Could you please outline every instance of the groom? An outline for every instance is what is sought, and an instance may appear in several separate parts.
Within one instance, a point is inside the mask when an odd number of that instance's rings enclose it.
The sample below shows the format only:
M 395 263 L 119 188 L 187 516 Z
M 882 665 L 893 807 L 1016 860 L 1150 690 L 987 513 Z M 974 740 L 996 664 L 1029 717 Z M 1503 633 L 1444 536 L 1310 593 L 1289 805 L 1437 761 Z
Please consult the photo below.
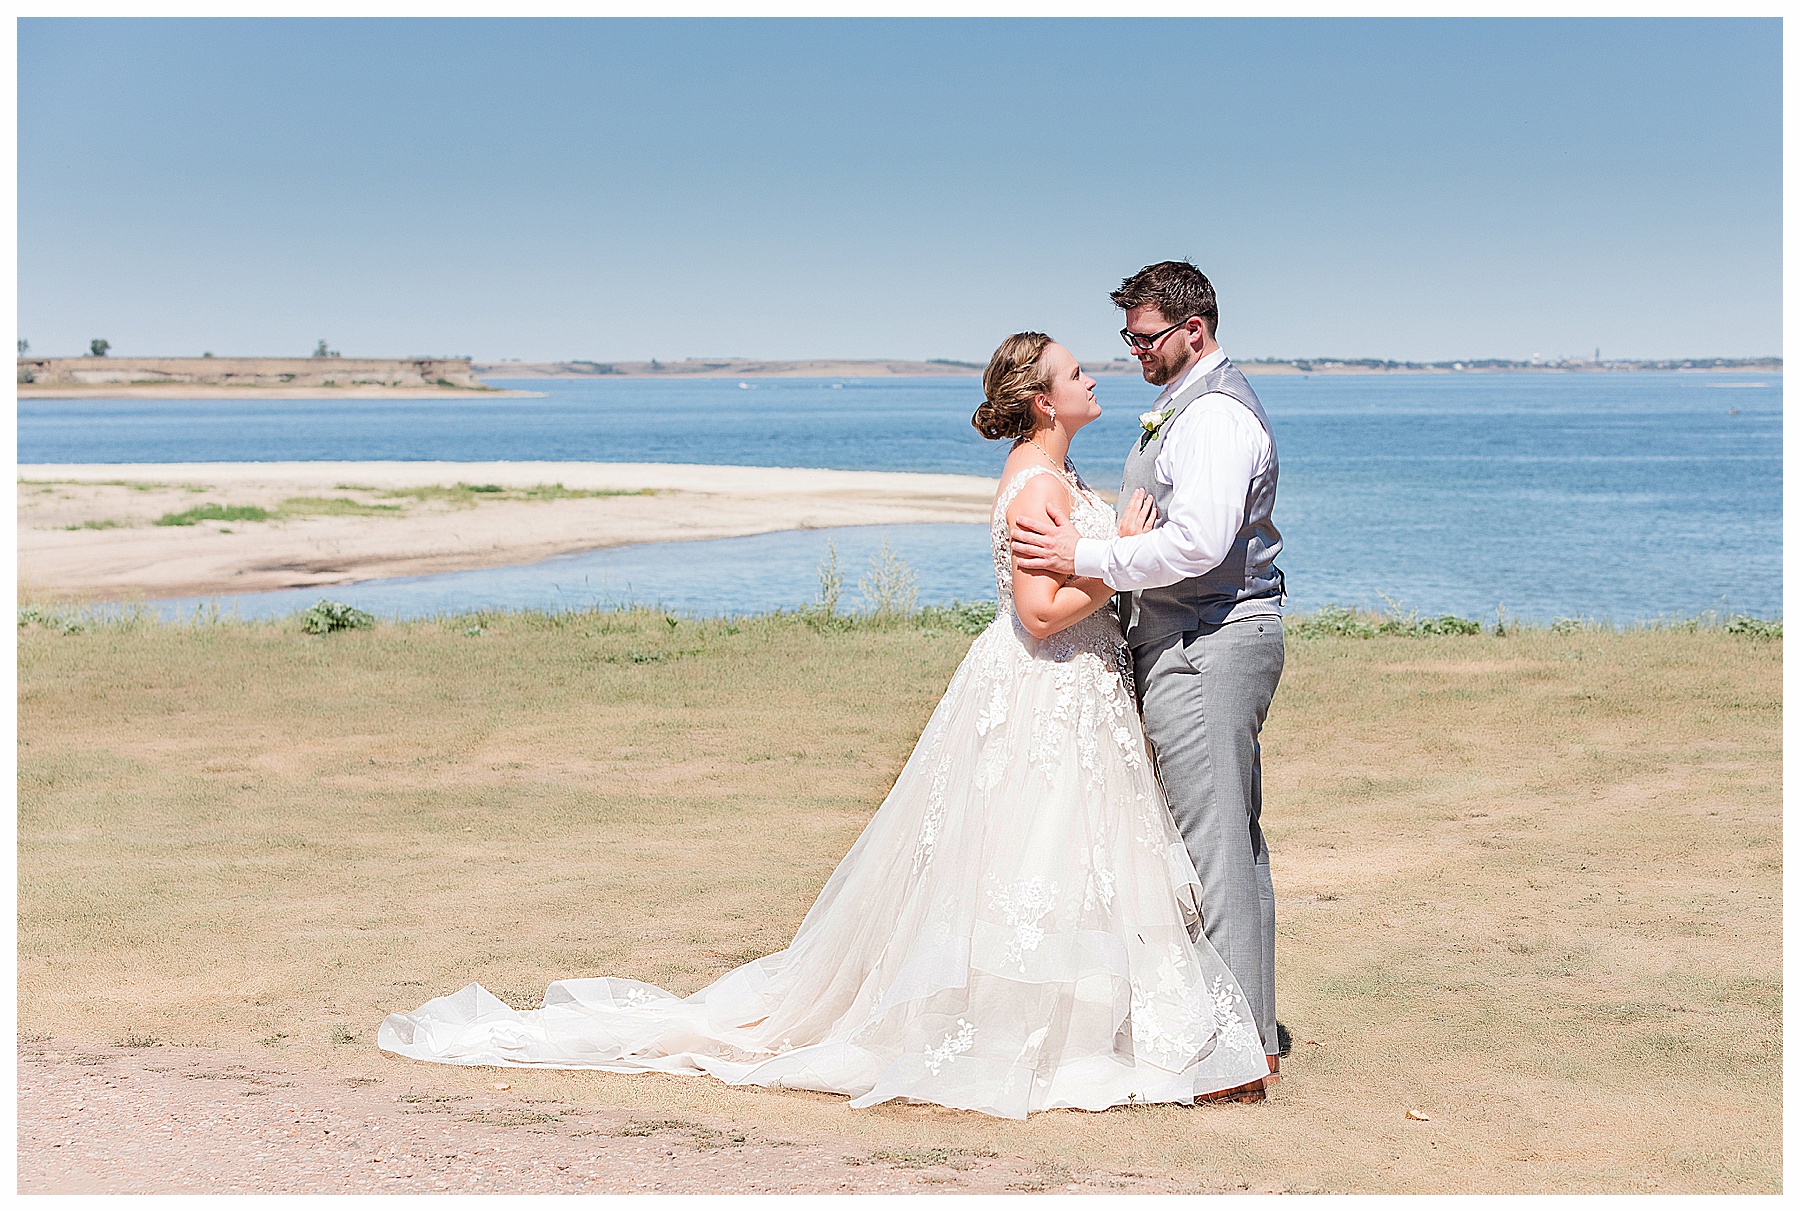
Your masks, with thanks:
M 1235 976 L 1255 1016 L 1272 1074 L 1286 1048 L 1274 1007 L 1275 902 L 1261 813 L 1260 731 L 1284 666 L 1283 573 L 1274 563 L 1283 543 L 1272 519 L 1277 479 L 1276 452 L 1267 417 L 1247 381 L 1215 342 L 1219 311 L 1210 281 L 1188 261 L 1166 261 L 1146 267 L 1125 280 L 1110 299 L 1126 313 L 1123 333 L 1147 382 L 1164 387 L 1125 462 L 1121 501 L 1146 493 L 1155 503 L 1158 525 L 1140 536 L 1083 540 L 1066 518 L 1053 511 L 1047 528 L 1024 518 L 1013 526 L 1012 543 L 1021 569 L 1102 579 L 1120 593 L 1121 624 L 1133 654 L 1138 697 L 1169 805 L 1201 879 L 1204 933 Z M 1232 1094 L 1260 1098 L 1260 1082 Z

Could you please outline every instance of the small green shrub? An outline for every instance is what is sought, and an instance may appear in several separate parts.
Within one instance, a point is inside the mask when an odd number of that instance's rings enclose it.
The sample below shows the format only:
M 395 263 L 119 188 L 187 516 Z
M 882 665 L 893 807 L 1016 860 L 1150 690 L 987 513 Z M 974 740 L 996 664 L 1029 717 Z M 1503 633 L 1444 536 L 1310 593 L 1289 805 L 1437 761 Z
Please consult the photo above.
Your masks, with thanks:
M 1745 615 L 1732 616 L 1725 627 L 1729 634 L 1764 640 L 1782 638 L 1782 620 L 1767 620 Z
M 18 625 L 21 629 L 33 623 L 65 635 L 83 634 L 89 630 L 92 622 L 87 611 L 78 607 L 65 612 L 57 609 L 27 604 L 18 609 Z
M 1290 634 L 1297 636 L 1329 636 L 1353 638 L 1371 638 L 1380 633 L 1371 616 L 1361 615 L 1347 608 L 1334 605 L 1328 605 L 1309 615 L 1293 615 L 1284 620 L 1284 628 Z
M 255 506 L 227 506 L 214 503 L 207 503 L 179 513 L 168 513 L 157 519 L 154 524 L 160 526 L 191 526 L 201 521 L 251 521 L 258 522 L 270 520 L 274 515 L 264 508 Z
M 1393 635 L 1417 637 L 1479 635 L 1483 628 L 1479 621 L 1448 614 L 1432 617 L 1420 617 L 1414 612 L 1403 615 L 1357 611 L 1336 605 L 1328 605 L 1308 615 L 1290 615 L 1284 621 L 1284 631 L 1293 636 L 1328 636 L 1348 638 L 1370 638 Z
M 300 628 L 308 634 L 323 635 L 337 631 L 371 627 L 375 621 L 375 616 L 344 603 L 322 599 L 300 616 Z
M 63 527 L 67 530 L 104 530 L 122 527 L 122 523 L 111 519 L 101 519 L 97 520 L 88 520 Z
M 978 635 L 989 626 L 997 615 L 997 602 L 990 600 L 965 603 L 953 600 L 948 606 L 927 606 L 921 609 L 918 616 L 920 626 L 929 629 L 942 629 L 970 635 Z
M 1414 634 L 1423 635 L 1479 635 L 1482 629 L 1481 623 L 1475 620 L 1447 614 L 1438 617 L 1418 620 L 1414 625 Z

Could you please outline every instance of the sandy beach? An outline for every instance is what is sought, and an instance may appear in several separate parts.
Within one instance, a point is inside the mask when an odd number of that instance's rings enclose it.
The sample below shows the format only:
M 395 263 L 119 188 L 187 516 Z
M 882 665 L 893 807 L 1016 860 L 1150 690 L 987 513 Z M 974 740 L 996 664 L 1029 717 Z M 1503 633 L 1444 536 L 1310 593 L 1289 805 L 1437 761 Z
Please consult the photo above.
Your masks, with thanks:
M 23 600 L 106 600 L 252 592 L 525 563 L 568 552 L 646 542 L 720 538 L 782 530 L 873 524 L 987 521 L 995 484 L 974 476 L 692 465 L 549 462 L 295 462 L 19 466 L 18 521 L 20 593 Z M 157 523 L 210 505 L 225 506 L 236 517 L 195 517 L 190 524 Z

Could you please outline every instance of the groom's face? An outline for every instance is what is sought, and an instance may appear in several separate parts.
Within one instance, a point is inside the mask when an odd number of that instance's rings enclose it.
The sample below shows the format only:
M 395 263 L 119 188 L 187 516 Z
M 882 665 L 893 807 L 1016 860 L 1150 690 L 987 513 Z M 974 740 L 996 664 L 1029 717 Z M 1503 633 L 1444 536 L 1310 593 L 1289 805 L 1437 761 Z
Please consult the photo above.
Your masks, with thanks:
M 1151 349 L 1145 350 L 1132 346 L 1132 352 L 1139 362 L 1143 378 L 1152 385 L 1163 386 L 1175 380 L 1188 367 L 1194 356 L 1197 341 L 1203 340 L 1200 330 L 1203 323 L 1196 318 L 1188 321 L 1187 325 L 1161 337 Z M 1169 327 L 1170 323 L 1155 306 L 1146 305 L 1126 310 L 1126 328 L 1135 333 L 1151 336 Z

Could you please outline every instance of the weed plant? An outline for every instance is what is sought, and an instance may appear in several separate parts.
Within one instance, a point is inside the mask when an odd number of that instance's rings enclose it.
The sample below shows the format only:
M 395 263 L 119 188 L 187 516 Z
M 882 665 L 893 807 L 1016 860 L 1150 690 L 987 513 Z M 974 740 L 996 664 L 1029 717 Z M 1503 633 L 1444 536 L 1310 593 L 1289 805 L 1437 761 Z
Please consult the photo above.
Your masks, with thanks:
M 894 552 L 884 536 L 877 552 L 871 556 L 869 570 L 859 578 L 858 586 L 871 620 L 890 625 L 911 621 L 916 615 L 918 583 L 916 574 L 907 563 Z

